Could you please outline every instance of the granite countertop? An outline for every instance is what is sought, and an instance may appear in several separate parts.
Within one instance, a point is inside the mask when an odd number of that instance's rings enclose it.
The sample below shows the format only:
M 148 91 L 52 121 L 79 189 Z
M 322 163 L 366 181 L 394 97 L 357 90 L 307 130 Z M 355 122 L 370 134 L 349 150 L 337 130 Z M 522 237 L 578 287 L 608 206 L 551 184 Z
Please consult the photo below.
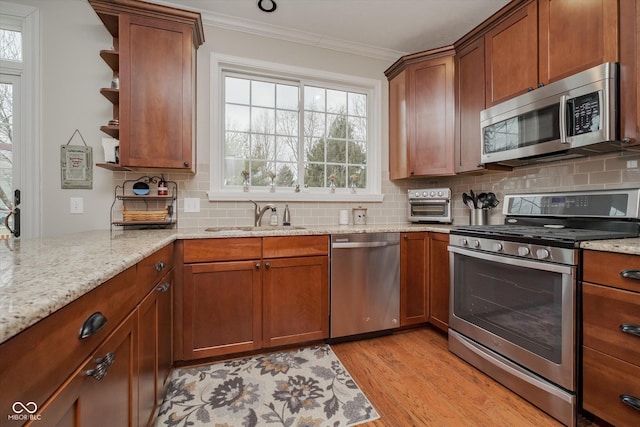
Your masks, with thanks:
M 580 247 L 584 249 L 620 253 L 627 254 L 640 255 L 640 238 L 630 238 L 626 239 L 617 239 L 593 241 L 582 242 Z
M 0 241 L 0 344 L 81 296 L 170 243 L 178 239 L 221 238 L 255 236 L 306 235 L 380 232 L 398 232 L 431 231 L 448 233 L 451 225 L 404 224 L 353 226 L 325 225 L 273 229 L 266 227 L 250 231 L 229 229 L 216 232 L 208 232 L 201 228 L 196 229 L 105 231 L 83 232 L 52 238 L 7 240 Z

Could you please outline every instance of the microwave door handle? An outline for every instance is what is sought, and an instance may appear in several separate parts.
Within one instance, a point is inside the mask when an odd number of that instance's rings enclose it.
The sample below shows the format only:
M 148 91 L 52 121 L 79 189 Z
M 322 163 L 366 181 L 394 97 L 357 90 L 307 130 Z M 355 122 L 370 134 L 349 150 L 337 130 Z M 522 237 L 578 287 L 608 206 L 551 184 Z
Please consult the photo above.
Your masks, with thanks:
M 567 133 L 567 99 L 568 99 L 567 95 L 561 95 L 560 99 L 559 112 L 559 120 L 560 142 L 563 144 L 569 144 Z

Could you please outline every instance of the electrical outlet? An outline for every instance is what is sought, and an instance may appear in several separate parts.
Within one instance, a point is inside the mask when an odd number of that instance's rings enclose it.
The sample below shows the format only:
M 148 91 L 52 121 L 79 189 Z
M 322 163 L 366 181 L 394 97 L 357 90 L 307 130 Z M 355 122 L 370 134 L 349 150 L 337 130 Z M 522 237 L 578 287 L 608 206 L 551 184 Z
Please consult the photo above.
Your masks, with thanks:
M 82 214 L 83 212 L 83 198 L 81 197 L 71 197 L 70 200 L 70 213 L 73 214 Z
M 638 168 L 638 164 L 637 160 L 628 160 L 626 165 L 628 169 L 634 169 Z
M 185 198 L 184 201 L 184 212 L 186 213 L 190 213 L 200 212 L 200 199 L 198 198 Z

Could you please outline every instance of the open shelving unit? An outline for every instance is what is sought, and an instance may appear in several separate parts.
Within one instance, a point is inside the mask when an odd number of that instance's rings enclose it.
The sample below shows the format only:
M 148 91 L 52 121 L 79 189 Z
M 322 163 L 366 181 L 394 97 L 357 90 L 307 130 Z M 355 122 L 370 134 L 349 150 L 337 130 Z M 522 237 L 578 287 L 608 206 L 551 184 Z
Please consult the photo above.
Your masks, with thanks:
M 162 178 L 157 176 L 143 176 L 133 180 L 126 180 L 120 185 L 116 185 L 114 192 L 114 198 L 111 208 L 110 215 L 111 231 L 114 226 L 118 227 L 135 229 L 172 228 L 177 222 L 177 208 L 176 204 L 178 193 L 177 182 L 165 180 L 167 191 L 166 195 L 159 194 L 156 186 Z M 134 194 L 134 185 L 140 182 L 149 184 L 149 194 Z

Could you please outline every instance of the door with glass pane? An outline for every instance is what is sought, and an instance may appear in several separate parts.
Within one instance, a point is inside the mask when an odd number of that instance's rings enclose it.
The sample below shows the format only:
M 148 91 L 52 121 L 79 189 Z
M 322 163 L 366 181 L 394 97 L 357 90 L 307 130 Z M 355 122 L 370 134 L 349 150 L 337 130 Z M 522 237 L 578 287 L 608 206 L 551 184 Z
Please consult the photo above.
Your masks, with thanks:
M 20 32 L 0 29 L 0 90 L 0 240 L 9 238 L 12 234 L 18 238 L 20 234 L 19 227 L 20 223 L 19 194 L 15 177 L 18 176 L 17 166 L 16 131 L 16 118 L 15 114 L 18 110 L 16 102 L 18 96 L 22 58 L 22 44 Z

